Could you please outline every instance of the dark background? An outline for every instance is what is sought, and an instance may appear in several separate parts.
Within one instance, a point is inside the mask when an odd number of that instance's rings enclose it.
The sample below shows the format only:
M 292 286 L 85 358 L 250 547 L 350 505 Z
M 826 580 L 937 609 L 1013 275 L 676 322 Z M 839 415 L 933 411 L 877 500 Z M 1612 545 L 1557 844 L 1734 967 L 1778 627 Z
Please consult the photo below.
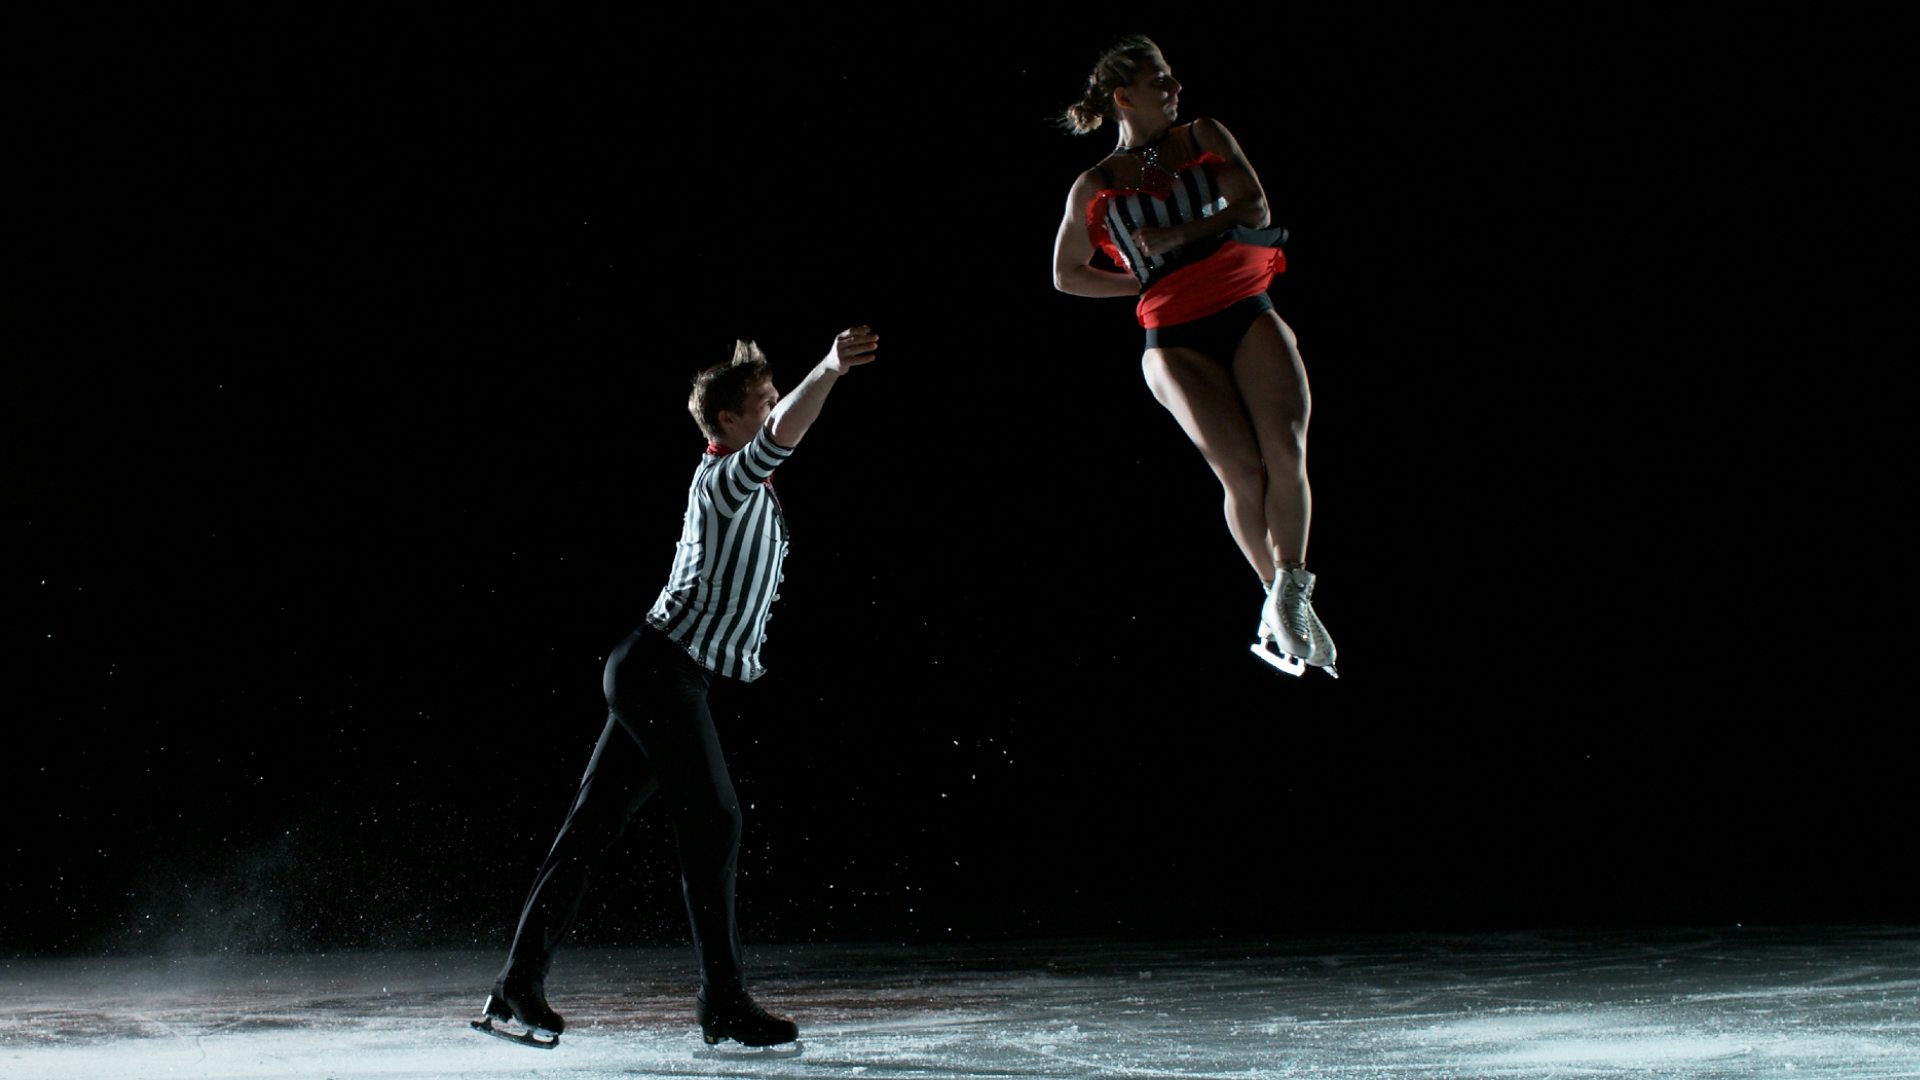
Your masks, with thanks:
M 1869 359 L 1888 342 L 1822 306 L 1860 200 L 1808 195 L 1865 121 L 1814 106 L 1794 65 L 1825 49 L 1824 88 L 1877 92 L 1886 70 L 1791 22 L 1651 31 L 1573 13 L 1554 26 L 1326 14 L 1199 30 L 1192 19 L 801 19 L 265 14 L 239 9 L 134 25 L 81 25 L 45 42 L 18 179 L 30 181 L 10 421 L 15 637 L 0 954 L 504 944 L 603 719 L 600 666 L 664 580 L 700 439 L 681 404 L 690 374 L 755 336 L 789 386 L 854 322 L 880 330 L 883 359 L 846 379 L 779 484 L 796 536 L 762 681 L 714 697 L 749 818 L 740 895 L 748 939 L 809 941 L 1908 919 L 1918 913 L 1888 877 L 1914 821 L 1896 721 L 1873 687 L 1898 650 L 1838 624 L 1820 594 L 1891 595 L 1836 472 L 1815 484 L 1798 441 L 1823 403 L 1792 370 Z M 1301 338 L 1315 392 L 1313 565 L 1344 677 L 1281 678 L 1245 654 L 1261 595 L 1224 529 L 1212 475 L 1142 384 L 1130 305 L 1054 293 L 1048 254 L 1067 188 L 1112 136 L 1070 137 L 1052 125 L 1103 45 L 1129 29 L 1155 35 L 1184 84 L 1183 115 L 1218 117 L 1239 137 L 1293 241 L 1273 297 Z M 666 821 L 647 814 L 590 900 L 581 941 L 672 942 L 685 936 Z M 1839 444 L 1871 461 L 1885 432 L 1859 424 Z M 1844 172 L 1860 199 L 1889 183 L 1862 166 Z M 1840 534 L 1847 558 L 1813 559 L 1813 540 Z

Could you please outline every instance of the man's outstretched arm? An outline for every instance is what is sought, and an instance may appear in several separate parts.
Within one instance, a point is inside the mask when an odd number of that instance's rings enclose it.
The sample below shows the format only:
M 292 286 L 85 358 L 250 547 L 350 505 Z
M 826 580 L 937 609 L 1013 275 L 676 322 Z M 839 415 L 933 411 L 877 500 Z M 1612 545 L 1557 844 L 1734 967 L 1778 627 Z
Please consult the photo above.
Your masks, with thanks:
M 873 361 L 876 357 L 878 336 L 867 326 L 857 326 L 837 334 L 832 349 L 793 390 L 778 402 L 769 420 L 769 433 L 775 443 L 787 448 L 796 446 L 818 417 L 825 400 L 840 376 L 855 367 Z

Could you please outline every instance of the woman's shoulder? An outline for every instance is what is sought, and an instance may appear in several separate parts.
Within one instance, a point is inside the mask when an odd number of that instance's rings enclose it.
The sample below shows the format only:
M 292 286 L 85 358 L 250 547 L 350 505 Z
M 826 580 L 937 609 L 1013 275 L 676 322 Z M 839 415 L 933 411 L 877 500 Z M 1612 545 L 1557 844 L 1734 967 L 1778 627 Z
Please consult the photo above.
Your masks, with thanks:
M 1075 179 L 1074 190 L 1090 197 L 1116 186 L 1116 169 L 1125 170 L 1127 154 L 1111 154 L 1083 172 Z
M 1151 156 L 1154 164 L 1164 171 L 1179 171 L 1197 160 L 1210 149 L 1202 140 L 1202 131 L 1210 133 L 1221 130 L 1217 122 L 1207 118 L 1197 118 L 1190 122 L 1170 128 L 1150 145 L 1158 150 Z M 1120 154 L 1119 156 L 1138 161 L 1141 155 L 1136 152 Z
M 1198 117 L 1172 131 L 1169 138 L 1177 136 L 1183 153 L 1179 156 L 1192 159 L 1209 150 L 1211 144 L 1216 142 L 1225 129 L 1220 122 L 1210 117 Z
M 1201 117 L 1187 124 L 1189 142 L 1194 148 L 1196 154 L 1205 153 L 1224 154 L 1236 145 L 1233 135 L 1221 121 L 1210 117 Z

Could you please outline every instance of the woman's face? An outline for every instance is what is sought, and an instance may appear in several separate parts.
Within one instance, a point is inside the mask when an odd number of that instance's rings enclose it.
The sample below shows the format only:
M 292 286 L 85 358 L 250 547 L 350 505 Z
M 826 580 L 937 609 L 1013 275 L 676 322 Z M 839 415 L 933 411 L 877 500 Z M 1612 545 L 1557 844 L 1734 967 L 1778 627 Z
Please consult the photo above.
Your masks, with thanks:
M 1178 113 L 1178 96 L 1182 88 L 1161 56 L 1155 55 L 1143 63 L 1133 82 L 1121 92 L 1122 107 L 1131 109 L 1139 119 L 1150 122 L 1162 116 L 1167 123 L 1174 122 Z

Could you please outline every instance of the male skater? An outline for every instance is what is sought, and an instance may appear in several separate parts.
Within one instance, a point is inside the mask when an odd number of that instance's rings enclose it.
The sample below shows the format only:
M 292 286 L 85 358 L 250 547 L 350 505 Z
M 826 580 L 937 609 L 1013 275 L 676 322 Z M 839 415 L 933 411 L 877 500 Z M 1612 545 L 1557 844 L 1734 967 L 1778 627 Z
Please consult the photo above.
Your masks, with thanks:
M 784 400 L 774 387 L 766 358 L 753 342 L 737 342 L 732 361 L 704 370 L 695 379 L 688 407 L 710 442 L 694 474 L 671 576 L 641 626 L 611 653 L 603 677 L 610 713 L 572 806 L 525 902 L 509 956 L 473 1028 L 533 1046 L 551 1049 L 566 1025 L 545 1001 L 544 983 L 554 953 L 575 918 L 594 867 L 619 839 L 633 815 L 658 791 L 673 815 L 682 879 L 701 982 L 694 1010 L 708 1045 L 729 1037 L 752 1047 L 796 1041 L 797 1025 L 763 1010 L 745 990 L 735 916 L 735 883 L 742 817 L 706 699 L 715 674 L 751 682 L 763 673 L 759 648 L 779 582 L 788 536 L 770 478 L 805 436 L 839 377 L 876 357 L 877 336 L 863 325 L 839 333 L 829 353 Z

